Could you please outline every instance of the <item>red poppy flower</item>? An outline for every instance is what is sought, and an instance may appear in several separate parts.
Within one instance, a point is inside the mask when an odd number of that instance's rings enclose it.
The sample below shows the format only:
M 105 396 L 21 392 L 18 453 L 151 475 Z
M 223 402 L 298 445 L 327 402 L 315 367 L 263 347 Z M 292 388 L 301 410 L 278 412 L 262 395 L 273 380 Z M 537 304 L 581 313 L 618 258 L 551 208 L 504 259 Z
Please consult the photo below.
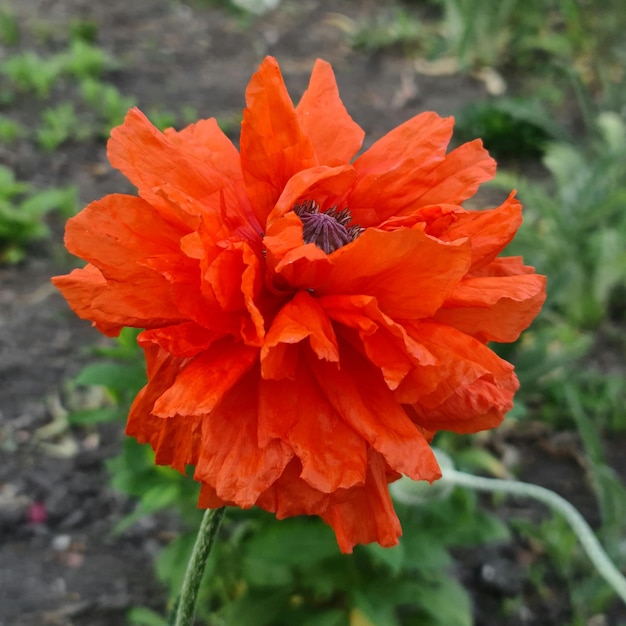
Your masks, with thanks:
M 464 434 L 497 426 L 510 408 L 518 383 L 511 365 L 494 354 L 486 343 L 514 341 L 537 314 L 545 297 L 545 280 L 518 258 L 498 258 L 521 224 L 521 207 L 513 194 L 497 209 L 469 211 L 460 205 L 494 174 L 495 164 L 478 140 L 446 152 L 454 120 L 426 112 L 408 120 L 356 157 L 365 134 L 344 109 L 330 65 L 317 61 L 306 93 L 294 108 L 275 60 L 267 57 L 248 85 L 239 152 L 211 118 L 179 131 L 158 132 L 137 108 L 130 111 L 123 125 L 113 130 L 108 147 L 109 160 L 138 187 L 139 196 L 111 195 L 90 204 L 67 224 L 66 246 L 89 264 L 54 280 L 76 313 L 113 337 L 125 326 L 144 328 L 138 340 L 145 352 L 149 382 L 132 405 L 126 432 L 155 448 L 157 463 L 181 469 L 192 463 L 201 488 L 200 507 L 258 505 L 282 518 L 301 514 L 318 515 L 334 528 L 341 551 L 350 552 L 355 544 L 376 541 L 385 546 L 395 545 L 401 530 L 388 493 L 388 483 L 402 475 L 434 482 L 441 474 L 428 442 L 440 428 Z

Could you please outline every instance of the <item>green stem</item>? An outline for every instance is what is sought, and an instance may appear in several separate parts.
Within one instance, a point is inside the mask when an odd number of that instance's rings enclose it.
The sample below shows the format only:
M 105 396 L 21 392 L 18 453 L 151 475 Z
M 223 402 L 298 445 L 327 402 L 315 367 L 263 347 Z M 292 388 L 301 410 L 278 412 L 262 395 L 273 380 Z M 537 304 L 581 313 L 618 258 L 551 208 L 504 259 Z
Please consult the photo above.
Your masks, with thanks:
M 215 509 L 206 509 L 204 514 L 187 568 L 177 606 L 173 626 L 193 626 L 196 608 L 198 591 L 208 559 L 220 525 L 225 513 L 225 507 Z
M 609 558 L 590 527 L 582 516 L 568 501 L 552 491 L 540 486 L 517 481 L 487 478 L 470 475 L 453 469 L 446 469 L 441 480 L 450 484 L 466 487 L 481 491 L 496 492 L 532 498 L 542 502 L 564 516 L 599 573 L 607 581 L 626 604 L 626 579 Z

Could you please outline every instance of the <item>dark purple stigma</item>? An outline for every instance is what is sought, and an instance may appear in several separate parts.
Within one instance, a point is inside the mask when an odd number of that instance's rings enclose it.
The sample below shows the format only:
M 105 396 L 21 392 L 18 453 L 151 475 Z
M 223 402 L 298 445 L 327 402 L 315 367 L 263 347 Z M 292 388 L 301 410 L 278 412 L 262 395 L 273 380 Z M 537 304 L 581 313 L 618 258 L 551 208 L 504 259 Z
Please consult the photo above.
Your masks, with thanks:
M 353 241 L 365 230 L 358 226 L 348 226 L 351 220 L 351 214 L 348 208 L 338 211 L 336 207 L 320 213 L 318 204 L 313 200 L 298 203 L 294 206 L 293 210 L 303 223 L 303 238 L 305 243 L 313 243 L 328 254 Z

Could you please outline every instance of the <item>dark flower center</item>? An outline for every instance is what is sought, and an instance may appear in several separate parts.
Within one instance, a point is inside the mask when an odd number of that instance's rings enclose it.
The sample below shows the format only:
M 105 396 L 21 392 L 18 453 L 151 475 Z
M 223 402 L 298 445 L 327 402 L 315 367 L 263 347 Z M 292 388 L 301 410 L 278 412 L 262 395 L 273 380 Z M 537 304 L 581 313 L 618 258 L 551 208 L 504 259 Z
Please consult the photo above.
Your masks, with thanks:
M 303 224 L 303 237 L 305 243 L 313 243 L 328 254 L 353 241 L 365 230 L 357 225 L 348 226 L 351 220 L 351 212 L 346 208 L 340 211 L 333 207 L 324 212 L 319 212 L 319 204 L 313 200 L 299 202 L 293 207 L 293 211 L 299 217 Z

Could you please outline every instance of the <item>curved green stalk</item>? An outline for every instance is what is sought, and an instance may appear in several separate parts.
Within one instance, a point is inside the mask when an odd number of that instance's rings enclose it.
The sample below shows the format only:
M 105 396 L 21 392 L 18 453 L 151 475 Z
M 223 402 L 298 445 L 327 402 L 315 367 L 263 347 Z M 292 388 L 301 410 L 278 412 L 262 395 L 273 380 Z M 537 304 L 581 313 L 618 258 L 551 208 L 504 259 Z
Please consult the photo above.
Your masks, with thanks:
M 626 604 L 626 579 L 609 558 L 590 527 L 580 513 L 565 499 L 551 490 L 539 486 L 518 481 L 479 477 L 452 469 L 445 469 L 441 480 L 449 484 L 461 486 L 481 491 L 496 492 L 532 498 L 542 502 L 564 516 L 599 573 Z

